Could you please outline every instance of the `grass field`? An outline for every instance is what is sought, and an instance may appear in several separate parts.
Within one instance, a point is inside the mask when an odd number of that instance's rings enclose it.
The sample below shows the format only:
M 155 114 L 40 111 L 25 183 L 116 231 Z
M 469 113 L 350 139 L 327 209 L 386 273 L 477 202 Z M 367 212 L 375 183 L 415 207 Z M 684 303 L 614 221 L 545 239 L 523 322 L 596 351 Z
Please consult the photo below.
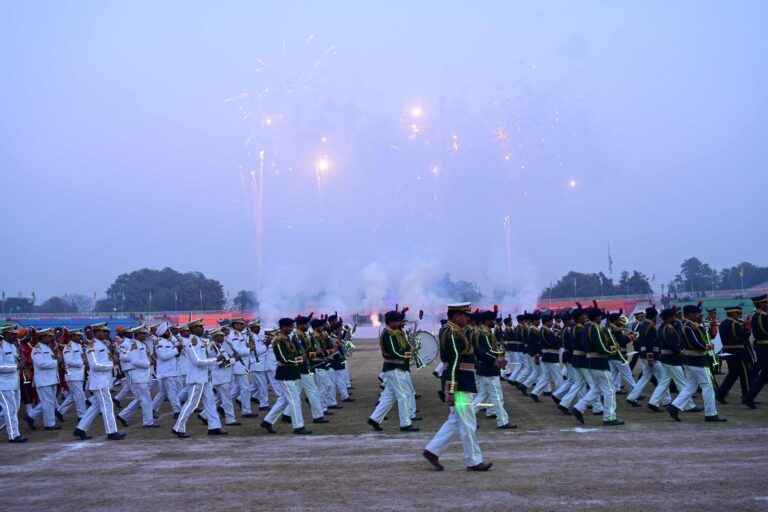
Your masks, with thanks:
M 375 341 L 356 341 L 358 349 L 350 361 L 356 402 L 344 405 L 325 426 L 308 423 L 315 435 L 305 437 L 293 436 L 289 424 L 276 423 L 277 435 L 267 435 L 258 425 L 262 418 L 244 419 L 242 427 L 228 427 L 229 437 L 207 437 L 205 427 L 193 417 L 187 427 L 192 438 L 180 441 L 169 432 L 174 421 L 166 404 L 159 419 L 162 429 L 127 428 L 125 441 L 107 442 L 100 421 L 93 422 L 92 440 L 82 442 L 70 436 L 76 422 L 70 416 L 60 432 L 28 431 L 22 423 L 22 433 L 31 439 L 24 445 L 0 444 L 0 502 L 4 511 L 68 510 L 400 510 L 404 509 L 441 510 L 623 510 L 768 510 L 768 403 L 755 411 L 740 405 L 719 406 L 720 415 L 728 418 L 727 424 L 705 424 L 702 414 L 683 414 L 683 423 L 675 423 L 666 415 L 629 407 L 620 397 L 618 415 L 628 423 L 621 427 L 604 428 L 600 417 L 586 417 L 587 424 L 581 427 L 573 417 L 563 416 L 549 399 L 536 403 L 505 384 L 505 404 L 518 430 L 497 431 L 494 421 L 479 417 L 479 437 L 485 460 L 495 464 L 489 473 L 466 473 L 459 443 L 442 457 L 446 470 L 436 473 L 419 455 L 449 411 L 436 397 L 437 381 L 426 368 L 413 374 L 423 420 L 417 433 L 400 433 L 395 413 L 384 423 L 385 431 L 377 433 L 364 423 L 374 406 L 379 391 L 377 377 L 381 361 Z

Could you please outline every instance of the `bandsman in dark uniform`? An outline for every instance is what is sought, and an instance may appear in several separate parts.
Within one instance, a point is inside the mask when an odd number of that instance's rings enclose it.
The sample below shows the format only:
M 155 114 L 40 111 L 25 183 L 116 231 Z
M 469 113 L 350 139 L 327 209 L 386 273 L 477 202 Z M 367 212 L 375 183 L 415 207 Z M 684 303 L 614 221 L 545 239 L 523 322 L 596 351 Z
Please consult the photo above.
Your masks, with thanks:
M 563 327 L 560 333 L 559 340 L 559 344 L 562 349 L 561 360 L 566 369 L 567 377 L 557 389 L 553 391 L 551 398 L 559 406 L 562 399 L 568 392 L 576 379 L 574 370 L 571 362 L 573 346 L 572 343 L 572 332 L 575 322 L 571 313 L 562 313 L 561 318 L 563 323 Z M 567 408 L 565 413 L 570 414 Z
M 518 387 L 520 386 L 520 377 L 524 372 L 525 367 L 524 360 L 522 336 L 521 332 L 524 324 L 524 315 L 516 315 L 517 324 L 511 330 L 508 337 L 508 345 L 511 347 L 513 367 L 507 381 L 512 385 Z
M 751 299 L 756 309 L 751 321 L 752 333 L 754 337 L 754 350 L 756 357 L 756 363 L 752 382 L 748 394 L 743 398 L 743 402 L 750 407 L 756 407 L 755 399 L 756 397 L 768 380 L 768 294 L 764 294 Z
M 668 413 L 676 421 L 680 421 L 679 413 L 693 396 L 700 385 L 704 403 L 705 421 L 712 422 L 723 422 L 727 419 L 719 417 L 717 413 L 715 396 L 712 382 L 713 378 L 709 369 L 708 359 L 713 348 L 712 344 L 706 344 L 706 333 L 701 323 L 701 311 L 698 306 L 686 305 L 683 309 L 684 318 L 683 323 L 683 364 L 686 375 L 686 384 L 672 403 L 667 408 Z
M 560 385 L 563 379 L 560 367 L 560 347 L 558 338 L 553 330 L 554 317 L 550 314 L 546 314 L 542 316 L 542 326 L 538 333 L 538 345 L 540 356 L 540 374 L 532 391 L 530 396 L 534 401 L 539 402 L 539 397 L 542 393 L 547 394 L 553 389 L 557 389 Z
M 613 383 L 617 390 L 617 394 L 620 394 L 622 378 L 627 385 L 628 389 L 633 390 L 636 383 L 629 365 L 628 356 L 628 345 L 635 339 L 631 333 L 627 335 L 621 322 L 622 312 L 612 313 L 608 315 L 606 328 L 608 334 L 613 342 L 618 346 L 618 350 L 612 354 L 609 361 Z
M 732 306 L 724 308 L 727 316 L 720 324 L 718 329 L 723 346 L 723 352 L 731 354 L 725 358 L 727 365 L 727 373 L 719 387 L 716 397 L 719 402 L 725 404 L 727 395 L 738 378 L 741 388 L 741 398 L 748 406 L 752 401 L 747 400 L 752 382 L 752 368 L 753 362 L 750 347 L 750 340 L 751 332 L 740 320 L 742 312 L 741 306 Z M 756 407 L 752 403 L 751 408 Z
M 401 431 L 408 432 L 414 432 L 420 430 L 413 426 L 411 418 L 415 411 L 411 411 L 410 387 L 407 383 L 410 361 L 413 356 L 411 349 L 404 332 L 400 329 L 402 314 L 398 311 L 388 311 L 384 316 L 386 327 L 382 332 L 379 340 L 382 356 L 384 360 L 382 371 L 384 387 L 376 407 L 367 422 L 375 431 L 382 431 L 381 423 L 394 404 L 397 403 Z
M 503 351 L 491 328 L 495 322 L 497 313 L 493 311 L 486 311 L 479 314 L 480 324 L 476 336 L 476 353 L 478 362 L 477 366 L 476 381 L 478 392 L 475 400 L 478 404 L 485 403 L 492 404 L 485 407 L 487 417 L 496 419 L 498 429 L 513 429 L 517 425 L 510 424 L 508 415 L 504 407 L 503 393 L 500 382 L 500 371 L 507 364 L 503 357 Z M 476 405 L 475 410 L 483 406 Z
M 275 378 L 282 389 L 275 404 L 260 425 L 270 433 L 275 433 L 273 425 L 285 411 L 290 415 L 294 433 L 302 436 L 313 433 L 304 426 L 300 397 L 299 383 L 301 379 L 300 365 L 304 362 L 301 349 L 296 347 L 289 337 L 293 329 L 294 323 L 293 318 L 281 318 L 279 322 L 279 332 L 272 343 L 274 354 L 277 360 L 277 366 Z
M 655 364 L 662 364 L 663 372 L 663 377 L 649 400 L 647 407 L 655 412 L 664 412 L 661 407 L 662 401 L 670 386 L 671 382 L 675 382 L 679 391 L 685 387 L 686 381 L 683 365 L 681 332 L 674 326 L 674 309 L 668 308 L 661 311 L 662 324 L 657 337 L 660 347 L 660 361 Z M 704 409 L 696 407 L 691 399 L 682 408 L 687 412 L 700 412 Z
M 642 367 L 642 373 L 632 390 L 627 397 L 626 401 L 634 407 L 641 407 L 637 402 L 645 398 L 642 392 L 651 380 L 654 375 L 653 366 L 656 359 L 654 348 L 657 344 L 658 330 L 656 323 L 658 312 L 653 306 L 646 309 L 645 318 L 637 327 L 638 337 L 634 345 L 639 352 L 640 360 Z
M 570 410 L 571 404 L 580 399 L 586 394 L 588 384 L 593 381 L 587 365 L 586 356 L 586 347 L 582 346 L 582 335 L 586 318 L 586 312 L 578 302 L 577 307 L 572 310 L 571 314 L 574 321 L 572 328 L 565 335 L 565 342 L 568 347 L 567 351 L 571 354 L 571 364 L 574 371 L 574 378 L 570 388 L 566 394 L 559 403 L 558 408 L 563 414 L 570 415 Z
M 468 319 L 469 303 L 448 305 L 449 328 L 440 340 L 441 355 L 447 366 L 442 378 L 447 404 L 451 409 L 448 418 L 429 443 L 423 453 L 424 458 L 438 470 L 444 469 L 439 459 L 455 436 L 459 434 L 463 446 L 465 462 L 469 471 L 486 471 L 492 467 L 492 463 L 483 462 L 482 453 L 476 437 L 477 424 L 473 408 L 474 397 L 477 391 L 475 379 L 475 370 L 476 362 L 474 348 L 465 335 L 465 329 Z

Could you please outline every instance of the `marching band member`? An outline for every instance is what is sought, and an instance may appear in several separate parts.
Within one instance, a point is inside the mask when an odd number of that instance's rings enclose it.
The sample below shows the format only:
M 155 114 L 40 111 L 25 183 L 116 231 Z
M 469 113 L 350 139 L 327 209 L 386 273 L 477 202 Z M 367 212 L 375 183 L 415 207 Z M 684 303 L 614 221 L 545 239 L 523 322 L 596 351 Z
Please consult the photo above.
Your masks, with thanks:
M 331 367 L 333 370 L 333 376 L 335 388 L 334 395 L 337 391 L 343 402 L 353 402 L 356 400 L 350 397 L 346 384 L 345 372 L 346 366 L 346 359 L 344 355 L 341 340 L 343 323 L 337 320 L 329 324 L 330 336 L 330 343 L 333 348 L 333 354 L 331 358 Z
M 133 334 L 131 328 L 125 328 L 119 327 L 113 342 L 119 354 L 120 367 L 125 377 L 122 382 L 120 390 L 113 398 L 117 406 L 120 407 L 120 402 L 130 394 L 135 397 L 136 395 L 132 388 L 132 381 L 131 376 L 133 367 L 130 361 L 130 350 L 133 340 Z
M 751 321 L 752 332 L 754 337 L 754 348 L 757 361 L 753 381 L 750 386 L 750 390 L 743 399 L 743 403 L 751 407 L 755 405 L 755 398 L 768 380 L 768 294 L 765 294 L 750 298 L 756 308 Z
M 151 395 L 149 386 L 151 378 L 151 351 L 148 345 L 147 337 L 149 332 L 144 324 L 131 329 L 132 339 L 128 354 L 128 360 L 132 368 L 130 380 L 134 398 L 116 417 L 124 427 L 128 426 L 127 420 L 136 410 L 141 409 L 144 428 L 156 428 L 160 427 L 154 421 Z
M 300 366 L 300 385 L 301 391 L 305 394 L 310 406 L 313 423 L 328 423 L 329 421 L 324 418 L 323 404 L 320 391 L 315 381 L 313 366 L 317 358 L 319 347 L 308 334 L 310 317 L 303 316 L 299 315 L 296 319 L 296 329 L 293 335 L 292 341 L 295 347 L 301 351 L 304 359 Z
M 65 379 L 68 385 L 69 393 L 65 399 L 59 406 L 57 412 L 60 420 L 73 404 L 79 421 L 83 416 L 87 408 L 84 388 L 85 374 L 85 348 L 82 341 L 82 330 L 73 330 L 66 333 L 69 340 L 63 350 L 63 358 L 66 369 L 65 374 Z
M 567 379 L 563 379 L 563 381 L 559 387 L 553 391 L 551 397 L 560 410 L 566 415 L 570 415 L 570 411 L 566 408 L 560 405 L 563 398 L 567 395 L 577 378 L 575 370 L 572 365 L 573 337 L 572 331 L 575 325 L 575 321 L 571 313 L 567 312 L 561 315 L 561 319 L 563 323 L 563 327 L 560 333 L 560 337 L 559 344 L 563 350 L 561 356 L 562 362 L 566 369 Z
M 648 408 L 655 412 L 664 412 L 660 407 L 663 397 L 667 394 L 671 382 L 674 381 L 679 391 L 687 385 L 683 368 L 681 331 L 675 328 L 674 323 L 675 309 L 663 309 L 660 315 L 663 323 L 658 333 L 658 337 L 660 349 L 660 361 L 656 363 L 661 365 L 663 369 L 663 377 L 657 386 L 648 403 Z M 704 409 L 696 407 L 691 399 L 682 408 L 687 412 L 699 412 Z
M 525 355 L 523 352 L 524 345 L 522 341 L 522 331 L 524 323 L 525 315 L 516 315 L 517 325 L 509 332 L 509 344 L 512 350 L 512 361 L 514 366 L 508 378 L 508 382 L 515 386 L 520 386 L 521 376 L 524 372 L 525 366 Z
M 645 311 L 641 309 L 633 313 L 633 318 L 630 322 L 629 327 L 633 332 L 638 333 L 639 326 L 645 318 Z M 639 339 L 636 333 L 635 339 L 633 342 L 633 351 L 635 352 L 629 362 L 630 369 L 633 371 L 640 357 L 640 353 L 637 349 L 638 345 L 636 345 L 637 340 Z
M 539 340 L 539 328 L 541 316 L 538 311 L 528 315 L 528 324 L 525 335 L 526 347 L 526 353 L 528 357 L 530 371 L 522 384 L 522 393 L 527 396 L 527 390 L 533 390 L 542 373 L 541 360 L 541 350 Z M 537 395 L 530 397 L 535 401 L 540 401 Z
M 191 387 L 187 381 L 187 376 L 189 372 L 190 364 L 190 360 L 187 356 L 186 350 L 189 345 L 189 342 L 191 334 L 188 322 L 180 325 L 177 338 L 177 348 L 180 355 L 178 360 L 181 385 L 181 390 L 179 394 L 179 398 L 180 402 L 185 402 L 188 398 Z
M 312 319 L 310 323 L 313 332 L 312 333 L 313 342 L 317 344 L 322 351 L 320 356 L 321 360 L 316 363 L 316 381 L 323 400 L 324 409 L 341 409 L 342 407 L 337 404 L 334 389 L 334 384 L 331 380 L 331 374 L 329 371 L 329 365 L 327 357 L 328 353 L 328 348 L 324 331 L 327 322 L 323 319 Z
M 273 349 L 277 362 L 276 380 L 283 389 L 276 402 L 260 425 L 270 433 L 275 433 L 273 426 L 275 422 L 284 412 L 288 412 L 290 416 L 294 434 L 307 435 L 313 433 L 304 426 L 300 397 L 299 383 L 301 379 L 299 366 L 303 363 L 302 351 L 295 346 L 289 337 L 293 329 L 294 320 L 290 318 L 283 318 L 279 320 L 279 332 L 273 343 Z
M 34 368 L 34 383 L 40 403 L 25 416 L 25 420 L 31 429 L 35 430 L 34 421 L 43 417 L 45 430 L 60 430 L 60 426 L 56 425 L 56 395 L 59 382 L 58 361 L 51 347 L 54 341 L 52 329 L 37 330 L 38 344 L 32 349 L 32 357 Z
M 684 318 L 683 325 L 683 361 L 686 377 L 686 384 L 675 399 L 667 408 L 668 413 L 676 421 L 681 421 L 678 414 L 701 386 L 705 415 L 705 421 L 712 422 L 723 422 L 727 420 L 717 415 L 715 396 L 712 382 L 713 378 L 709 370 L 707 360 L 709 351 L 713 348 L 711 344 L 706 343 L 706 334 L 699 322 L 702 314 L 698 306 L 686 305 L 683 309 Z
M 750 341 L 751 332 L 740 320 L 742 312 L 741 306 L 732 306 L 725 308 L 727 317 L 721 322 L 718 329 L 723 346 L 723 351 L 731 354 L 726 358 L 728 370 L 717 391 L 716 398 L 721 403 L 726 403 L 727 394 L 738 378 L 741 388 L 741 397 L 743 402 L 753 408 L 757 407 L 745 399 L 749 394 L 752 381 L 752 368 L 753 362 Z
M 249 358 L 251 354 L 251 350 L 248 344 L 248 337 L 245 331 L 245 320 L 239 317 L 231 319 L 232 331 L 226 336 L 225 341 L 234 357 L 235 361 L 233 369 L 233 380 L 231 392 L 232 399 L 236 397 L 241 407 L 242 417 L 247 418 L 257 417 L 259 415 L 253 413 L 251 409 L 251 387 L 248 373 L 250 370 Z
M 586 395 L 572 408 L 571 412 L 580 423 L 584 423 L 583 415 L 588 405 L 602 395 L 603 417 L 603 424 L 609 426 L 623 425 L 625 422 L 616 418 L 616 399 L 615 390 L 610 374 L 608 359 L 610 354 L 618 349 L 615 345 L 611 345 L 609 340 L 605 339 L 600 327 L 602 312 L 596 305 L 587 310 L 587 321 L 581 334 L 583 338 L 582 345 L 587 348 L 587 363 L 595 385 L 591 387 Z
M 126 434 L 118 432 L 114 412 L 114 407 L 110 392 L 113 379 L 114 361 L 118 356 L 113 358 L 109 343 L 109 330 L 106 323 L 89 325 L 94 337 L 88 344 L 86 351 L 89 369 L 88 389 L 92 392 L 91 403 L 72 434 L 82 440 L 91 439 L 87 432 L 96 416 L 101 414 L 108 440 L 119 440 L 124 438 Z
M 210 367 L 226 360 L 225 355 L 217 355 L 213 357 L 209 354 L 207 341 L 203 336 L 204 328 L 202 320 L 195 320 L 187 324 L 191 334 L 188 340 L 188 344 L 185 348 L 185 353 L 189 362 L 187 378 L 187 383 L 189 387 L 189 395 L 171 432 L 181 439 L 190 437 L 186 432 L 186 424 L 188 419 L 198 406 L 202 398 L 205 417 L 208 428 L 208 435 L 224 435 L 228 433 L 221 430 L 220 418 L 216 410 L 216 406 L 210 382 Z
M 477 336 L 476 350 L 477 360 L 476 382 L 478 390 L 475 402 L 482 403 L 489 400 L 492 405 L 486 407 L 486 417 L 495 418 L 498 429 L 513 429 L 517 426 L 510 423 L 508 415 L 504 407 L 503 392 L 501 388 L 500 377 L 501 371 L 507 364 L 503 356 L 503 351 L 491 328 L 496 323 L 497 311 L 486 311 L 480 314 L 480 330 Z M 479 406 L 473 406 L 476 411 Z
M 464 333 L 468 320 L 469 303 L 448 304 L 449 329 L 445 331 L 440 341 L 441 356 L 448 366 L 443 373 L 442 382 L 450 412 L 448 418 L 425 448 L 422 456 L 439 471 L 444 469 L 439 459 L 455 436 L 459 434 L 462 442 L 467 470 L 474 471 L 487 471 L 492 467 L 492 463 L 485 463 L 476 436 L 477 423 L 473 408 L 474 395 L 477 391 L 475 379 L 475 369 L 476 361 L 473 347 Z
M 367 422 L 375 431 L 382 431 L 381 423 L 393 405 L 397 403 L 401 431 L 412 432 L 418 431 L 418 427 L 413 427 L 411 418 L 409 389 L 405 382 L 406 375 L 412 354 L 404 333 L 400 328 L 401 313 L 397 311 L 388 311 L 384 316 L 386 327 L 382 332 L 379 340 L 381 352 L 384 359 L 383 368 L 384 389 L 379 398 L 379 402 Z
M 621 388 L 621 384 L 622 378 L 627 385 L 629 389 L 634 389 L 636 382 L 632 373 L 627 356 L 628 344 L 637 338 L 627 336 L 624 331 L 624 327 L 622 323 L 622 311 L 616 313 L 612 313 L 608 315 L 607 325 L 608 333 L 619 349 L 610 356 L 609 363 L 613 382 L 618 394 Z
M 254 334 L 252 344 L 254 355 L 251 364 L 251 374 L 253 378 L 260 410 L 267 410 L 270 408 L 269 403 L 269 369 L 268 354 L 270 351 L 270 340 L 275 332 L 267 331 L 267 336 L 260 334 L 260 323 L 257 321 L 251 323 L 251 330 Z
M 232 346 L 226 343 L 223 329 L 220 328 L 208 333 L 211 340 L 211 348 L 216 355 L 223 355 L 226 360 L 211 366 L 211 382 L 213 389 L 216 393 L 227 426 L 239 426 L 242 424 L 236 420 L 234 404 L 232 399 L 231 390 L 234 377 L 233 365 L 237 360 L 232 350 Z
M 644 389 L 648 384 L 653 376 L 653 365 L 655 361 L 654 348 L 657 343 L 658 331 L 656 320 L 658 312 L 653 306 L 646 309 L 644 320 L 638 324 L 637 328 L 638 336 L 634 345 L 638 350 L 640 354 L 640 360 L 642 368 L 642 374 L 625 400 L 634 407 L 641 407 L 637 402 L 643 398 L 642 393 Z
M 10 443 L 23 443 L 27 441 L 26 437 L 20 435 L 18 418 L 20 385 L 18 372 L 20 355 L 16 346 L 16 342 L 18 331 L 12 326 L 0 327 L 2 338 L 0 345 L 0 395 L 3 417 L 3 422 Z
M 181 389 L 179 366 L 180 353 L 171 330 L 166 323 L 157 329 L 158 340 L 155 352 L 157 360 L 156 374 L 159 390 L 152 402 L 153 411 L 157 412 L 167 397 L 175 418 L 177 418 L 181 408 L 179 396 Z
M 554 319 L 551 314 L 542 315 L 542 327 L 538 334 L 538 348 L 540 355 L 540 374 L 530 395 L 534 401 L 539 401 L 539 395 L 549 389 L 557 389 L 563 380 L 560 368 L 560 347 L 556 336 L 552 329 Z
M 258 340 L 263 339 L 263 335 L 260 332 L 260 321 L 257 319 L 247 323 L 246 329 L 247 341 L 250 352 L 248 359 L 250 374 L 252 377 L 250 388 L 251 403 L 259 401 L 259 384 L 254 373 L 258 362 L 258 357 L 256 351 L 256 345 Z M 266 410 L 269 408 L 263 404 L 259 403 L 259 410 Z
M 502 345 L 504 349 L 504 357 L 507 362 L 506 366 L 501 373 L 501 378 L 507 380 L 510 376 L 513 370 L 514 356 L 514 347 L 511 343 L 511 334 L 513 330 L 512 325 L 512 319 L 511 315 L 509 315 L 503 319 L 502 326 L 498 326 L 494 332 L 497 339 Z

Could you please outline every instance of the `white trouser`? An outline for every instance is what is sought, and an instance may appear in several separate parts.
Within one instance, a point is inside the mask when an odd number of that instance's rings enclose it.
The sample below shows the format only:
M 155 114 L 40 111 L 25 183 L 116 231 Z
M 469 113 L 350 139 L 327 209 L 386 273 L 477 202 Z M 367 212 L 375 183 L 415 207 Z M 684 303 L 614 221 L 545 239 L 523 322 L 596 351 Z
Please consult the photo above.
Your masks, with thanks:
M 259 407 L 269 407 L 269 377 L 267 371 L 254 371 L 252 374 L 254 378 L 254 383 L 257 388 L 257 392 L 256 397 L 259 402 Z
M 385 388 L 380 395 L 378 404 L 369 418 L 380 424 L 393 405 L 397 402 L 399 416 L 400 426 L 405 427 L 411 425 L 411 418 L 415 413 L 415 408 L 413 413 L 411 413 L 409 396 L 410 388 L 407 382 L 409 379 L 406 371 L 397 369 L 387 371 L 383 373 L 384 384 Z
M 502 370 L 501 375 L 504 378 L 508 378 L 513 371 L 514 367 L 514 352 L 507 351 L 504 355 L 504 359 L 506 360 L 507 364 L 506 368 Z
M 415 417 L 417 408 L 416 403 L 416 393 L 415 388 L 413 384 L 412 378 L 412 374 L 409 370 L 403 373 L 405 373 L 406 380 L 405 378 L 406 393 L 408 397 L 409 414 L 411 418 Z
M 173 413 L 177 413 L 181 410 L 180 397 L 179 399 L 181 384 L 179 377 L 173 376 L 168 377 L 159 377 L 157 379 L 159 390 L 152 401 L 152 409 L 155 411 L 159 411 L 162 405 L 163 401 L 167 398 L 171 406 Z
M 517 381 L 522 384 L 529 380 L 531 374 L 534 370 L 535 362 L 533 358 L 526 353 L 521 352 L 521 362 L 522 368 L 521 373 L 517 376 Z
M 254 398 L 259 399 L 259 384 L 256 378 L 256 371 L 252 369 L 251 371 L 251 375 L 253 376 L 250 388 L 251 397 Z
M 642 371 L 640 378 L 636 382 L 636 383 L 629 395 L 627 396 L 627 400 L 632 401 L 636 401 L 641 395 L 645 387 L 650 381 L 653 375 L 653 370 L 651 366 L 645 358 L 641 358 L 640 360 Z
M 52 385 L 36 387 L 37 394 L 40 401 L 38 405 L 28 412 L 28 416 L 34 420 L 43 419 L 45 428 L 55 426 L 56 394 L 57 384 Z
M 324 416 L 322 401 L 320 392 L 316 384 L 313 374 L 305 374 L 301 373 L 300 385 L 301 391 L 305 394 L 309 402 L 313 419 L 318 419 Z
M 334 370 L 333 373 L 335 387 L 334 394 L 337 389 L 343 401 L 350 397 L 347 389 L 346 382 L 343 370 Z
M 213 387 L 216 392 L 216 397 L 221 406 L 224 411 L 225 421 L 226 424 L 230 424 L 236 421 L 234 405 L 230 391 L 230 383 L 224 383 L 213 386 Z M 206 419 L 210 419 L 206 415 Z
M 497 426 L 503 426 L 509 422 L 509 418 L 505 409 L 500 377 L 494 376 L 481 376 L 477 375 L 476 378 L 478 393 L 474 400 L 475 404 L 489 403 L 485 410 L 487 416 L 496 415 L 496 420 Z M 473 411 L 475 412 L 483 406 L 474 404 Z
M 250 382 L 247 374 L 234 374 L 233 383 L 233 388 L 236 387 L 237 391 L 237 396 L 241 403 L 242 414 L 251 414 L 251 404 L 250 400 L 251 394 Z M 235 392 L 230 396 L 235 397 Z
M 446 366 L 446 364 L 442 361 L 441 360 L 435 368 L 434 372 L 441 376 Z
M 622 378 L 628 385 L 633 391 L 636 383 L 628 362 L 622 362 L 621 360 L 611 359 L 609 363 L 611 369 L 612 381 L 616 388 L 620 388 Z
M 715 416 L 717 413 L 715 402 L 715 396 L 712 383 L 712 377 L 708 368 L 702 367 L 684 365 L 684 369 L 687 382 L 671 405 L 683 410 L 687 403 L 696 392 L 698 387 L 701 386 L 705 412 L 705 416 Z
M 465 463 L 468 467 L 483 463 L 482 455 L 476 435 L 476 419 L 473 409 L 474 394 L 460 391 L 455 393 L 455 406 L 450 407 L 450 412 L 448 418 L 427 445 L 426 450 L 438 456 L 443 454 L 454 437 L 458 432 L 460 436 L 464 452 Z
M 682 366 L 671 365 L 658 362 L 660 363 L 655 363 L 662 369 L 662 376 L 648 403 L 658 407 L 660 403 L 671 402 L 671 396 L 669 392 L 670 383 L 674 381 L 678 388 L 678 390 L 682 390 L 686 385 L 685 373 Z M 690 398 L 682 409 L 687 410 L 694 408 L 695 405 Z
M 154 422 L 153 415 L 152 400 L 149 388 L 149 383 L 132 383 L 134 399 L 124 408 L 118 414 L 123 420 L 128 420 L 135 411 L 141 408 L 143 425 L 152 425 Z
M 175 432 L 185 432 L 187 420 L 198 406 L 201 399 L 203 400 L 204 414 L 208 422 L 208 430 L 222 427 L 216 409 L 215 400 L 210 382 L 189 384 L 189 397 L 182 407 L 178 418 L 174 426 Z
M 270 410 L 264 420 L 273 425 L 281 415 L 285 413 L 290 416 L 293 428 L 295 429 L 302 428 L 304 425 L 300 398 L 299 379 L 295 380 L 277 381 L 282 388 L 281 392 L 275 404 Z
M 347 359 L 345 366 L 345 367 L 342 372 L 344 379 L 345 387 L 347 388 L 351 388 L 352 386 L 350 375 L 349 366 L 349 362 Z
M 18 409 L 15 390 L 4 390 L 0 392 L 0 405 L 2 406 L 3 418 L 9 440 L 13 439 L 20 436 L 18 418 Z
M 338 405 L 337 404 L 335 393 L 335 382 L 331 380 L 334 377 L 330 370 L 324 369 L 316 369 L 316 381 L 320 390 L 323 401 L 325 407 Z
M 602 397 L 603 415 L 603 421 L 611 421 L 616 419 L 616 408 L 615 389 L 612 382 L 609 370 L 589 370 L 592 375 L 595 386 L 590 388 L 589 392 L 576 404 L 575 408 L 581 412 L 586 411 L 587 405 Z
M 128 396 L 129 393 L 133 393 L 132 388 L 131 381 L 132 370 L 124 371 L 125 377 L 121 382 L 121 386 L 119 391 L 114 398 L 119 401 Z
M 523 369 L 522 358 L 522 354 L 516 351 L 511 353 L 512 367 L 509 375 L 507 380 L 517 382 L 518 378 L 521 373 Z
M 559 362 L 541 362 L 540 366 L 541 368 L 540 375 L 536 382 L 535 388 L 533 389 L 532 394 L 539 395 L 543 392 L 551 390 L 553 387 L 557 388 L 562 380 L 562 376 Z
M 58 408 L 59 414 L 65 415 L 74 404 L 76 412 L 78 418 L 82 418 L 86 410 L 86 399 L 82 381 L 68 381 L 67 383 L 69 390 L 67 395 Z
M 553 396 L 560 399 L 566 395 L 570 389 L 573 383 L 574 379 L 574 374 L 575 372 L 571 364 L 566 362 L 564 366 L 567 377 L 567 379 L 563 379 L 559 387 L 553 391 Z
M 76 428 L 87 433 L 95 417 L 101 414 L 104 424 L 105 432 L 109 434 L 117 432 L 116 422 L 114 412 L 114 407 L 109 387 L 100 389 L 92 390 L 91 403 L 82 417 Z
M 562 398 L 560 405 L 568 409 L 577 397 L 580 399 L 586 394 L 587 381 L 584 375 L 584 369 L 588 373 L 588 369 L 574 367 L 571 365 L 570 367 L 572 371 L 572 381 L 570 387 L 567 392 Z

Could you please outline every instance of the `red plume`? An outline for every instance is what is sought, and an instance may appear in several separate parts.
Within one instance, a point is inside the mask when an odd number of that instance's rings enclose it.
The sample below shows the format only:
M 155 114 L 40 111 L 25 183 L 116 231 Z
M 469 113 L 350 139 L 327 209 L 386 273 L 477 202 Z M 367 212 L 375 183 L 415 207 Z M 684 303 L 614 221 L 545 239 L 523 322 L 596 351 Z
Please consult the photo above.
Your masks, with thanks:
M 655 310 L 656 305 L 654 304 L 652 304 L 652 308 L 654 308 Z
M 592 303 L 595 308 L 598 308 L 598 304 L 596 300 L 594 299 L 593 298 Z
M 578 307 L 579 308 L 583 308 L 582 304 L 579 302 L 575 302 L 575 303 Z
M 475 314 L 479 313 L 480 309 L 478 308 L 476 308 L 474 312 Z
M 619 311 L 620 315 L 623 315 L 624 311 L 623 308 L 620 308 Z
M 524 309 L 524 314 L 527 315 L 528 314 L 526 309 L 525 311 Z
M 700 300 L 701 301 L 698 301 L 697 305 L 700 309 L 702 307 L 703 303 L 704 302 Z
M 309 316 L 308 314 L 309 318 L 312 318 L 314 316 L 314 312 L 310 312 Z

